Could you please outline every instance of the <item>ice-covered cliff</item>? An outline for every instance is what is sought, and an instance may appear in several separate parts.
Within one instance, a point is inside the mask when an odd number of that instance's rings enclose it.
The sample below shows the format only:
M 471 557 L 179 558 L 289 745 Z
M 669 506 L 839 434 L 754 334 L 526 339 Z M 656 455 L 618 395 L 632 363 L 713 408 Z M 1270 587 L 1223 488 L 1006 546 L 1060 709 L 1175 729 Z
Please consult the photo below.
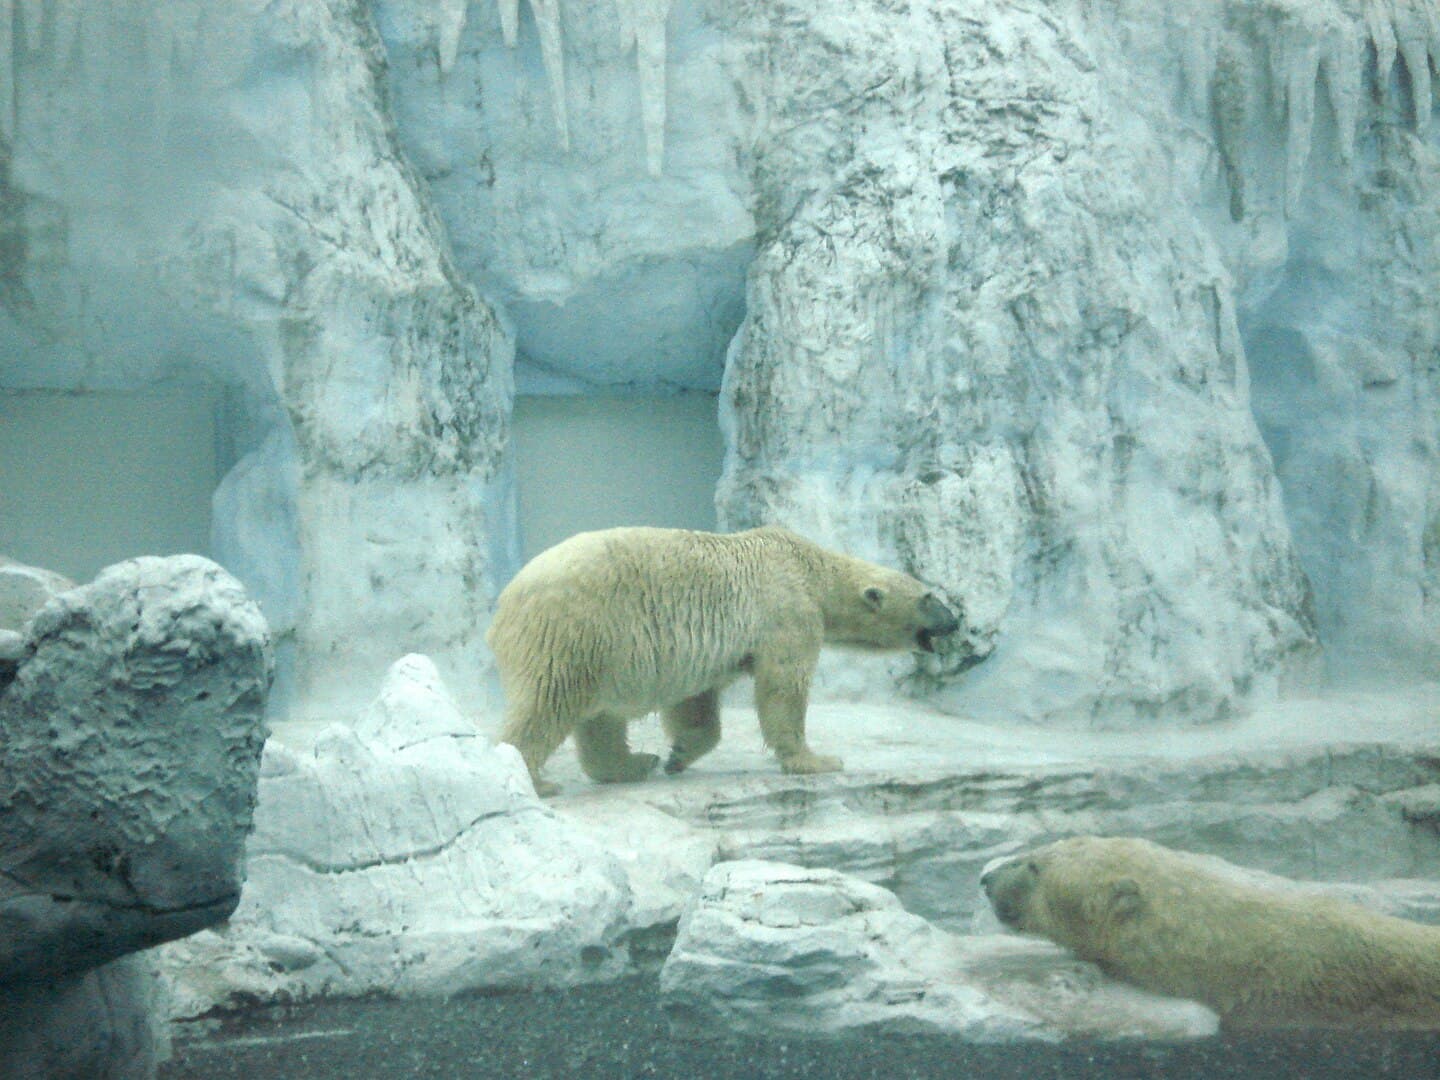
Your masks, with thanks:
M 517 551 L 507 427 L 514 392 L 717 392 L 728 452 L 715 495 L 723 528 L 773 519 L 932 580 L 966 611 L 965 646 L 940 659 L 826 672 L 830 693 L 924 693 L 958 715 L 1118 724 L 1225 716 L 1290 679 L 1435 676 L 1439 512 L 1435 486 L 1440 200 L 1434 103 L 1440 8 L 1431 0 L 1224 0 L 1214 3 L 813 0 L 327 0 L 311 3 L 10 0 L 0 6 L 4 238 L 0 254 L 0 387 L 92 391 L 178 381 L 220 386 L 227 474 L 214 499 L 214 552 L 264 600 L 301 702 L 346 707 L 371 695 L 388 660 L 414 649 L 433 654 L 467 708 L 485 703 L 483 623 Z

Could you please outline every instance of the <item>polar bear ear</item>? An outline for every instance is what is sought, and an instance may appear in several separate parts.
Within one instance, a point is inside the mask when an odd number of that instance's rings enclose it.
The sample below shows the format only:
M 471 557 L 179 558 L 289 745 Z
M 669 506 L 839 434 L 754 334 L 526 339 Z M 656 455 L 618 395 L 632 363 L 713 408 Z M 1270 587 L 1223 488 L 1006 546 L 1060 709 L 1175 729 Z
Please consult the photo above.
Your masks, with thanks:
M 884 590 L 876 586 L 870 586 L 863 591 L 862 596 L 865 603 L 872 611 L 877 610 L 882 606 L 885 598 L 885 594 Z
M 1144 910 L 1145 904 L 1138 882 L 1134 878 L 1124 877 L 1113 882 L 1110 888 L 1110 914 L 1118 920 L 1123 920 L 1135 917 Z

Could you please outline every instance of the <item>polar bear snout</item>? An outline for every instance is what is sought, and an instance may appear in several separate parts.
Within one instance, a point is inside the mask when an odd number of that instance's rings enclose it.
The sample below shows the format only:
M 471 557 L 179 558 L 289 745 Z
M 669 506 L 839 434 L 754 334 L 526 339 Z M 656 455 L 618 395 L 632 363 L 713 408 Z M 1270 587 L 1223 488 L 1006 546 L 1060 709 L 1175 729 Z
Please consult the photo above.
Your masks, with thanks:
M 1022 857 L 1004 857 L 991 861 L 981 872 L 980 883 L 998 919 L 1008 927 L 1019 928 L 1031 893 L 1038 879 L 1038 866 L 1034 860 Z
M 921 598 L 918 607 L 918 613 L 922 621 L 922 625 L 917 634 L 917 644 L 924 652 L 935 652 L 934 640 L 957 632 L 960 626 L 960 621 L 956 614 L 933 594 L 927 594 Z

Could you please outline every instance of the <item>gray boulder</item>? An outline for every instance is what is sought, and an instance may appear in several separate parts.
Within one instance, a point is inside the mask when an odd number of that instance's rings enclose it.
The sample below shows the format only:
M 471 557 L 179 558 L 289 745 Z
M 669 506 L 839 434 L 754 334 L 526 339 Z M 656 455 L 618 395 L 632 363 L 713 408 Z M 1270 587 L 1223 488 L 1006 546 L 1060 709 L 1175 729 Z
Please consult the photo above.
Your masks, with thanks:
M 157 1055 L 153 974 L 147 962 L 118 959 L 225 919 L 239 902 L 245 836 L 251 828 L 272 662 L 266 623 L 235 580 L 208 559 L 186 556 L 130 560 L 104 570 L 92 584 L 53 596 L 25 626 L 20 661 L 0 699 L 0 998 L 0 1075 L 126 1077 L 151 1075 Z

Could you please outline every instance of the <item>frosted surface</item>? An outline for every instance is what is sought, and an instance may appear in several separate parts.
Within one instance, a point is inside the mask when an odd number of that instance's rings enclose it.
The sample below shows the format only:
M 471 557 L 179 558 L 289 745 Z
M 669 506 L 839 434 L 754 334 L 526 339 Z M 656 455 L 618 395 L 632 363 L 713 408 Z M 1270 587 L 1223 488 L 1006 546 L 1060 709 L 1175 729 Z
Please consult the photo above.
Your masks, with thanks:
M 77 581 L 88 581 L 103 566 L 141 554 L 209 553 L 210 499 L 218 481 L 215 391 L 202 388 L 179 388 L 154 391 L 79 395 L 37 392 L 0 394 L 0 550 L 19 560 L 55 569 Z
M 720 473 L 724 449 L 717 422 L 715 397 L 696 394 L 665 398 L 525 397 L 517 399 L 513 421 L 522 551 L 525 560 L 577 531 L 631 524 L 713 530 L 716 526 L 713 490 Z

